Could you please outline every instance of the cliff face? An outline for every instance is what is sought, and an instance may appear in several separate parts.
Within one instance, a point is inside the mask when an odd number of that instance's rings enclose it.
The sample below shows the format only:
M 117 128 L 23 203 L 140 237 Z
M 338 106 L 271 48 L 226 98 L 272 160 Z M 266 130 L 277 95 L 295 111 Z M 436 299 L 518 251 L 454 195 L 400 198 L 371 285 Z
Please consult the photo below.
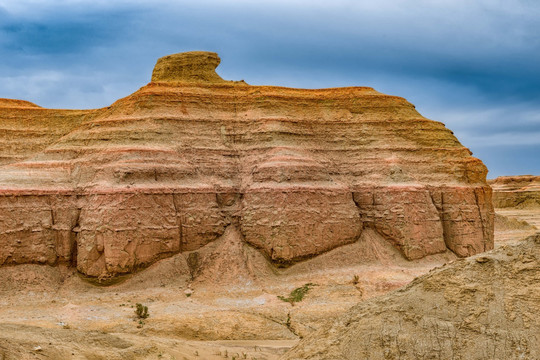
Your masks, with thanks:
M 498 208 L 517 207 L 526 207 L 540 208 L 540 176 L 526 175 L 520 176 L 507 176 L 499 177 L 493 180 L 488 181 L 492 187 L 494 192 L 493 199 L 494 206 Z
M 0 264 L 72 262 L 88 276 L 110 276 L 134 271 L 170 254 L 195 250 L 221 236 L 229 225 L 239 229 L 245 242 L 259 249 L 277 264 L 285 265 L 358 240 L 364 227 L 374 228 L 411 260 L 450 249 L 460 256 L 467 256 L 493 248 L 493 211 L 485 166 L 466 149 L 442 123 L 423 118 L 408 101 L 363 87 L 310 90 L 260 86 L 222 80 L 214 71 L 220 60 L 215 53 L 195 52 L 168 56 L 158 61 L 150 84 L 106 108 L 89 111 L 46 110 L 22 101 L 0 100 L 0 142 L 9 146 L 0 146 Z

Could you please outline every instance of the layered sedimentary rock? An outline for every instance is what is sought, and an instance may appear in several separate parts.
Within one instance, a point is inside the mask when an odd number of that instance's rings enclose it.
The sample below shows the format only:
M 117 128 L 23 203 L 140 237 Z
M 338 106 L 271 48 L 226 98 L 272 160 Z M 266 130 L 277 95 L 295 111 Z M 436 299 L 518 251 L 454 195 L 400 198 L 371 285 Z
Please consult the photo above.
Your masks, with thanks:
M 6 99 L 0 99 L 0 165 L 2 165 L 19 162 L 42 151 L 72 130 L 82 122 L 85 115 L 89 111 L 58 110 L 45 109 L 27 101 Z
M 360 303 L 353 307 L 331 325 L 325 326 L 308 336 L 281 359 L 304 360 L 400 359 L 405 360 L 430 359 L 540 359 L 540 343 L 537 338 L 540 333 L 540 284 L 540 233 L 512 246 L 505 246 L 491 252 L 448 264 L 416 279 L 406 287 L 392 293 Z
M 496 208 L 518 207 L 536 207 L 540 208 L 540 176 L 526 175 L 520 176 L 505 176 L 490 180 L 488 182 L 493 189 L 493 203 Z
M 23 101 L 1 100 L 0 106 L 0 156 L 0 264 L 72 262 L 84 275 L 107 276 L 130 272 L 175 253 L 195 250 L 219 238 L 230 224 L 239 229 L 244 241 L 263 252 L 276 264 L 286 265 L 358 240 L 363 229 L 370 226 L 381 234 L 410 260 L 449 250 L 460 256 L 467 256 L 493 248 L 493 211 L 485 166 L 441 123 L 424 118 L 403 98 L 385 95 L 365 86 L 312 90 L 250 85 L 221 79 L 214 71 L 220 60 L 216 53 L 193 52 L 168 56 L 158 61 L 150 84 L 106 108 L 86 111 L 48 110 Z

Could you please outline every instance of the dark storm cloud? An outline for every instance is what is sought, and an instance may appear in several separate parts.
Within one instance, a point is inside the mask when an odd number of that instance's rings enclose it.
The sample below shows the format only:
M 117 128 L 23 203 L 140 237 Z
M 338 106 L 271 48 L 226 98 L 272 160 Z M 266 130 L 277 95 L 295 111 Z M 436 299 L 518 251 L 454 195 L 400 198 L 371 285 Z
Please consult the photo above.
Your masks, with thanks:
M 3 26 L 0 30 L 6 33 L 10 40 L 6 48 L 11 48 L 15 51 L 19 51 L 28 54 L 58 54 L 62 55 L 81 51 L 88 46 L 94 46 L 107 40 L 106 33 L 100 30 L 95 24 L 89 23 L 60 22 L 44 24 L 36 23 L 14 24 Z
M 241 0 L 233 1 L 109 1 L 101 0 L 15 1 L 0 0 L 0 97 L 24 98 L 49 107 L 87 108 L 105 106 L 148 82 L 152 68 L 157 58 L 166 54 L 191 50 L 209 50 L 218 52 L 223 60 L 218 72 L 227 79 L 243 79 L 252 84 L 270 84 L 300 87 L 324 87 L 362 85 L 372 86 L 382 92 L 402 96 L 414 103 L 423 115 L 446 123 L 456 134 L 460 140 L 487 163 L 491 170 L 490 176 L 501 175 L 504 169 L 496 165 L 500 154 L 490 150 L 498 145 L 505 149 L 522 149 L 524 158 L 507 169 L 517 172 L 540 173 L 540 21 L 540 3 L 534 1 L 468 0 L 411 1 L 397 0 L 363 1 L 344 0 L 328 1 Z

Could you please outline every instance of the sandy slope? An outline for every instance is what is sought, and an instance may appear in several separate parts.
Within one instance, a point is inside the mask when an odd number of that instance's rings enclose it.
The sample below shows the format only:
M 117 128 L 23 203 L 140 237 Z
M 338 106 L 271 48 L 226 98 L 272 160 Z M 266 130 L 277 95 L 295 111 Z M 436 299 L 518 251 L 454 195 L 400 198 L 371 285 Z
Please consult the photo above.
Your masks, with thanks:
M 406 287 L 355 306 L 331 325 L 311 334 L 282 359 L 305 359 L 336 360 L 365 359 L 540 359 L 540 233 L 512 246 L 507 245 L 495 250 L 466 259 L 460 259 L 416 279 Z

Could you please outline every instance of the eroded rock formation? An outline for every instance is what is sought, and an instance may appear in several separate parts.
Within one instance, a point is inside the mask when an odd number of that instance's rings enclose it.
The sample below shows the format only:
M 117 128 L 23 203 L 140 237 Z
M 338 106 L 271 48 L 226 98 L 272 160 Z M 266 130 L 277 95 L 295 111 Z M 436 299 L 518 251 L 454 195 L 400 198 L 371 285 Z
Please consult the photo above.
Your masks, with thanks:
M 308 336 L 281 359 L 286 360 L 315 359 L 319 360 L 386 359 L 416 360 L 422 359 L 540 359 L 540 343 L 538 339 L 540 332 L 540 290 L 538 280 L 540 276 L 540 233 L 512 246 L 504 246 L 485 254 L 453 262 L 416 279 L 407 286 L 389 294 L 360 303 L 352 308 L 332 324 L 324 327 Z
M 158 60 L 151 83 L 104 109 L 81 111 L 44 109 L 23 101 L 0 100 L 0 241 L 0 264 L 72 262 L 87 276 L 107 276 L 130 272 L 175 253 L 195 250 L 220 237 L 229 225 L 239 230 L 244 241 L 263 252 L 275 263 L 285 265 L 358 240 L 364 227 L 374 228 L 411 260 L 450 250 L 460 256 L 467 256 L 493 248 L 493 213 L 490 188 L 485 182 L 486 168 L 442 123 L 424 118 L 403 98 L 381 94 L 369 87 L 355 87 L 312 90 L 250 85 L 221 79 L 214 71 L 220 60 L 215 53 L 195 52 L 168 56 Z
M 526 175 L 520 176 L 505 176 L 490 180 L 488 182 L 493 189 L 493 200 L 494 206 L 498 208 L 517 207 L 533 207 L 540 208 L 540 176 Z

